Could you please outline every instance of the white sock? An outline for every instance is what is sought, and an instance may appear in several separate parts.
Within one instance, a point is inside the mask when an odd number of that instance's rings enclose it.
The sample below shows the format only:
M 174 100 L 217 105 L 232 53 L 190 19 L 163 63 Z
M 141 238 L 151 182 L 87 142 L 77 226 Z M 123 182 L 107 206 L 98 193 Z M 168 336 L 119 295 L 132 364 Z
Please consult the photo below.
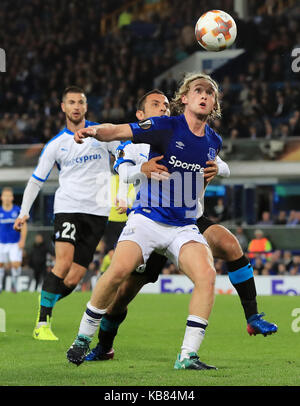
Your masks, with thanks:
M 18 278 L 21 274 L 22 268 L 20 267 L 16 268 L 11 268 L 11 282 L 12 288 L 14 288 L 17 292 L 17 287 Z
M 208 321 L 200 317 L 192 315 L 188 315 L 187 322 L 183 343 L 181 348 L 181 352 L 180 361 L 181 361 L 185 358 L 189 358 L 188 354 L 192 352 L 197 353 L 204 338 L 206 326 L 208 325 Z
M 4 267 L 0 267 L 0 292 L 2 291 L 3 285 L 3 281 L 5 273 Z
M 100 324 L 102 316 L 106 313 L 106 309 L 99 309 L 93 306 L 88 301 L 86 311 L 85 311 L 80 324 L 78 335 L 84 335 L 89 337 L 92 339 L 98 328 Z

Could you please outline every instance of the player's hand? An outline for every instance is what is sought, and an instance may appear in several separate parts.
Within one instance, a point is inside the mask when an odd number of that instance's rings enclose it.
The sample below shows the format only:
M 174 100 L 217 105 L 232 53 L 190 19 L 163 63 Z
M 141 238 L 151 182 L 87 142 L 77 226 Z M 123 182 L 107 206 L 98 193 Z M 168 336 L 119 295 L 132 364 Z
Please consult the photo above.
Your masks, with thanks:
M 20 218 L 19 216 L 17 219 L 16 219 L 14 224 L 13 229 L 17 231 L 21 231 L 22 226 L 24 225 L 29 218 L 30 217 L 26 215 Z
M 206 184 L 210 182 L 218 173 L 218 166 L 216 162 L 217 161 L 207 161 L 206 163 L 207 167 L 204 170 L 204 179 Z
M 152 158 L 141 166 L 141 172 L 145 174 L 147 178 L 151 178 L 157 180 L 165 180 L 169 178 L 170 176 L 169 171 L 168 173 L 168 168 L 163 165 L 159 164 L 158 163 L 157 161 L 161 160 L 163 157 L 163 155 Z
M 123 214 L 127 212 L 127 207 L 128 209 L 127 202 L 122 199 L 120 199 L 116 198 L 116 207 L 117 207 L 116 209 L 119 214 Z
M 81 144 L 84 142 L 83 140 L 88 137 L 95 137 L 97 132 L 95 127 L 87 127 L 85 128 L 79 129 L 79 130 L 75 132 L 74 137 L 75 142 L 79 144 Z

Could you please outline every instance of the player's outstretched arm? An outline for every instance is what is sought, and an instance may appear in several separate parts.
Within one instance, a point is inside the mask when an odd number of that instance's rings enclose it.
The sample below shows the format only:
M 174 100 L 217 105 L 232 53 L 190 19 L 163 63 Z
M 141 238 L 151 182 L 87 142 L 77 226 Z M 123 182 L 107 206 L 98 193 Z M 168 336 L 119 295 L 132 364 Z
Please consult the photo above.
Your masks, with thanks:
M 29 213 L 32 206 L 43 184 L 43 182 L 37 180 L 31 177 L 28 182 L 23 194 L 21 209 L 20 213 L 18 217 L 15 221 L 13 228 L 17 231 L 21 231 L 21 230 L 29 218 Z M 24 227 L 23 233 L 24 242 L 26 237 L 27 227 Z
M 120 124 L 116 125 L 114 124 L 107 123 L 99 125 L 87 127 L 79 130 L 75 132 L 74 136 L 74 140 L 78 143 L 83 143 L 84 139 L 88 137 L 93 137 L 99 140 L 99 141 L 103 141 L 107 142 L 117 140 L 121 141 L 132 140 L 133 136 L 131 128 L 129 124 Z

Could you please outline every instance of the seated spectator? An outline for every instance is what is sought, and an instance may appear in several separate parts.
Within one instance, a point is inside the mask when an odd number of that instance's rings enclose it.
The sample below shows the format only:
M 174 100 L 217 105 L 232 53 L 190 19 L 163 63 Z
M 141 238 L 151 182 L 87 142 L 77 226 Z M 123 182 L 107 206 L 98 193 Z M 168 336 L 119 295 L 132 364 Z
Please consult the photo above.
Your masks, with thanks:
M 295 111 L 291 117 L 289 119 L 289 123 L 290 135 L 293 136 L 300 136 L 300 111 Z
M 277 274 L 280 265 L 283 264 L 283 260 L 281 255 L 281 251 L 279 250 L 277 250 L 273 252 L 268 259 L 272 264 L 272 274 Z
M 299 215 L 297 211 L 295 210 L 291 210 L 286 224 L 288 227 L 292 227 L 298 225 L 299 223 Z
M 284 210 L 280 211 L 278 215 L 275 220 L 274 224 L 279 225 L 285 225 L 287 222 L 287 216 L 286 211 L 282 211 Z
M 288 275 L 289 273 L 287 269 L 285 264 L 284 263 L 280 263 L 278 266 L 277 273 L 277 275 Z
M 235 234 L 236 237 L 239 242 L 240 245 L 243 251 L 246 251 L 249 243 L 248 239 L 244 232 L 243 228 L 240 226 L 239 225 L 236 229 Z
M 261 225 L 271 225 L 273 224 L 273 220 L 271 219 L 271 215 L 269 211 L 265 211 L 262 213 L 262 217 L 258 224 Z
M 266 262 L 263 269 L 262 270 L 261 275 L 266 276 L 271 275 L 272 273 L 272 263 L 270 262 Z
M 277 128 L 277 130 L 275 132 L 276 136 L 280 139 L 284 139 L 288 138 L 291 134 L 290 135 L 290 130 L 289 125 L 285 123 L 281 123 Z
M 284 250 L 283 257 L 283 262 L 285 265 L 287 269 L 288 270 L 289 270 L 293 263 L 293 261 L 292 252 L 287 250 L 285 252 Z
M 223 198 L 218 198 L 217 202 L 215 206 L 213 206 L 212 211 L 210 218 L 213 220 L 211 221 L 220 222 L 221 222 L 227 219 L 227 209 L 225 205 L 224 204 Z
M 266 255 L 266 258 L 268 255 L 269 257 L 272 250 L 272 245 L 270 241 L 267 237 L 264 236 L 264 232 L 262 230 L 259 229 L 255 230 L 255 236 L 250 242 L 248 246 L 248 254 L 249 258 L 254 258 L 255 254 L 258 253 L 262 253 Z
M 299 273 L 299 267 L 295 266 L 292 266 L 289 271 L 289 275 L 294 276 L 299 275 L 300 271 Z
M 266 139 L 272 139 L 273 135 L 273 128 L 269 120 L 266 119 L 264 122 L 264 135 Z
M 300 273 L 300 256 L 298 255 L 297 255 L 293 257 L 292 263 L 290 269 L 291 272 L 292 270 L 296 273 Z
M 258 254 L 256 254 L 256 256 L 251 261 L 252 266 L 254 270 L 255 270 L 257 275 L 261 275 L 264 268 L 265 264 L 266 261 Z

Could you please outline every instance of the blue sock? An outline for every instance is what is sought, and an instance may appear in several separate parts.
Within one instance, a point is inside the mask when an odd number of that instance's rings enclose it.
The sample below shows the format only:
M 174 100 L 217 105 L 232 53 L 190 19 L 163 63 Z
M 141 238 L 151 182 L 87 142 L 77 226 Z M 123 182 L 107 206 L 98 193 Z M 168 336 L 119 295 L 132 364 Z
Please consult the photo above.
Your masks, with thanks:
M 253 269 L 247 258 L 243 255 L 242 257 L 235 261 L 227 262 L 228 271 L 228 275 L 230 280 L 232 284 L 235 288 L 240 298 L 244 311 L 246 319 L 247 320 L 254 314 L 258 313 L 256 297 L 257 294 L 253 274 Z

